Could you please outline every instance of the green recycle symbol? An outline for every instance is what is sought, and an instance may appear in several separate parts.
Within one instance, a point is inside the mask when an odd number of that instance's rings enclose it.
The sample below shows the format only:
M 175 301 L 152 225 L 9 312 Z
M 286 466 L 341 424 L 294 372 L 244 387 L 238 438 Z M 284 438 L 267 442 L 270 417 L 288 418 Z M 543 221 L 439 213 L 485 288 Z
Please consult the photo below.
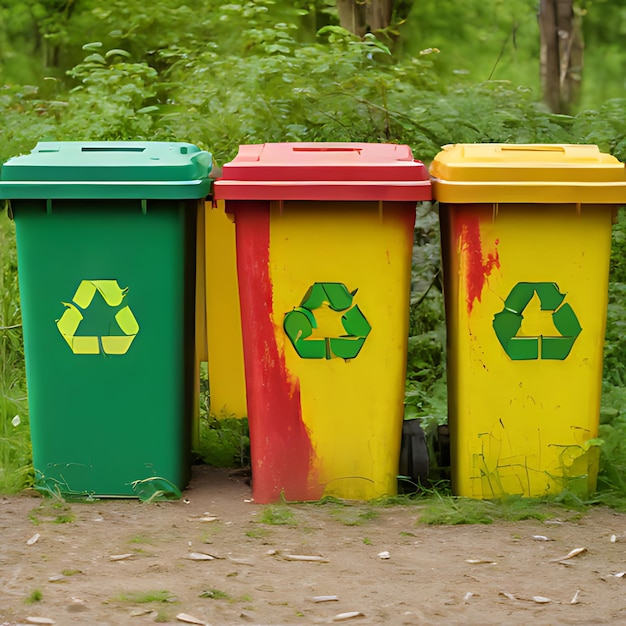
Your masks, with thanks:
M 356 358 L 372 328 L 357 305 L 353 305 L 353 298 L 357 291 L 350 292 L 343 283 L 314 283 L 307 291 L 299 306 L 284 315 L 283 328 L 300 358 L 313 359 L 329 359 L 336 357 L 347 359 Z M 342 312 L 341 321 L 346 334 L 338 337 L 312 338 L 313 329 L 318 327 L 313 311 L 321 307 L 325 302 L 333 311 Z
M 569 355 L 573 345 L 582 329 L 576 315 L 570 305 L 563 302 L 565 295 L 560 292 L 557 284 L 548 282 L 519 282 L 512 289 L 505 301 L 503 310 L 495 315 L 493 321 L 493 328 L 504 350 L 512 360 L 530 360 L 534 359 L 563 360 Z M 555 327 L 561 336 L 517 337 L 523 318 L 522 313 L 536 292 L 539 298 L 541 310 L 552 311 L 552 319 Z

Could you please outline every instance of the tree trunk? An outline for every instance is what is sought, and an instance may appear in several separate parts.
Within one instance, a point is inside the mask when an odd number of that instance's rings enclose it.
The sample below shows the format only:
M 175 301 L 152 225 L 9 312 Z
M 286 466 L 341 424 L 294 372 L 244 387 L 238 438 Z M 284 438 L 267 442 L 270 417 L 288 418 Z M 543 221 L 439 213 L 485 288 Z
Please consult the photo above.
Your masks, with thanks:
M 390 25 L 393 7 L 393 0 L 337 0 L 337 7 L 341 26 L 361 37 L 367 32 L 379 30 L 386 28 Z
M 556 113 L 570 113 L 573 105 L 578 101 L 582 77 L 583 45 L 579 19 L 575 14 L 572 0 L 540 0 L 539 19 L 540 39 L 541 43 L 540 62 L 542 86 L 544 99 L 550 110 Z

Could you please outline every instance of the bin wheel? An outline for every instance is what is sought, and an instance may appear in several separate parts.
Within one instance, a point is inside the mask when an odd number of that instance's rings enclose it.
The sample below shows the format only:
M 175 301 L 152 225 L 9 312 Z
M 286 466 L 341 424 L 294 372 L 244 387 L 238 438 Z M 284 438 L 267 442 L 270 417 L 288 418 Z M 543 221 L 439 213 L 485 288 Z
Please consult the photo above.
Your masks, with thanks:
M 428 483 L 429 465 L 429 456 L 428 447 L 425 434 L 421 426 L 419 419 L 412 419 L 403 421 L 400 457 L 399 473 L 401 477 L 406 477 L 403 482 L 408 484 L 403 484 L 403 491 L 414 491 L 420 486 L 426 486 Z

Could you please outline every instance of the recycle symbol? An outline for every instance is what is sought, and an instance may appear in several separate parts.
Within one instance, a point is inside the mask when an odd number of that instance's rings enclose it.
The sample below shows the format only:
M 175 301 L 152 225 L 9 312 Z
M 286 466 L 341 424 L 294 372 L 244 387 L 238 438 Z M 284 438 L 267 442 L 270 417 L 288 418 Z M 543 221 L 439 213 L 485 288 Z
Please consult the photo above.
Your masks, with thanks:
M 357 291 L 350 292 L 343 283 L 314 283 L 307 291 L 299 306 L 285 314 L 283 328 L 300 358 L 315 359 L 329 359 L 336 357 L 347 359 L 356 358 L 372 328 L 357 305 L 353 305 L 353 298 Z M 346 334 L 336 337 L 312 338 L 313 330 L 318 325 L 313 312 L 325 304 L 333 311 L 342 312 L 341 321 Z
M 107 305 L 114 308 L 121 305 L 129 289 L 121 289 L 116 280 L 82 280 L 79 285 L 70 303 L 63 302 L 66 308 L 60 319 L 56 321 L 57 328 L 71 349 L 74 354 L 97 354 L 122 355 L 128 351 L 139 330 L 139 326 L 131 310 L 127 305 L 116 311 L 114 318 L 122 334 L 102 336 L 77 336 L 76 332 L 84 318 L 83 312 L 91 305 L 97 291 Z
M 503 311 L 494 315 L 493 328 L 503 348 L 512 360 L 530 360 L 534 359 L 563 360 L 568 356 L 576 339 L 582 330 L 576 315 L 568 303 L 563 304 L 566 295 L 561 293 L 556 283 L 544 282 L 519 282 L 512 289 L 505 301 Z M 539 297 L 541 311 L 552 311 L 552 321 L 561 336 L 517 336 L 523 320 L 522 313 L 535 294 Z

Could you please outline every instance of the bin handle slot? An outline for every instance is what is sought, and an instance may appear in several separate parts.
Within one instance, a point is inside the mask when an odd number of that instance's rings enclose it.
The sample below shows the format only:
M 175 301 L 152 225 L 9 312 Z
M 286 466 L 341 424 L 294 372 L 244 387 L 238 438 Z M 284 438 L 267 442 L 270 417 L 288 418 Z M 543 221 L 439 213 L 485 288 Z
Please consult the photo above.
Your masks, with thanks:
M 566 149 L 562 146 L 550 145 L 534 145 L 530 146 L 518 145 L 508 145 L 506 146 L 502 146 L 502 151 L 527 151 L 550 152 L 560 152 L 564 153 Z
M 145 148 L 141 147 L 82 147 L 81 150 L 83 152 L 141 152 L 145 151 Z
M 291 149 L 295 152 L 358 152 L 360 153 L 362 149 L 360 148 L 346 147 L 294 147 Z

